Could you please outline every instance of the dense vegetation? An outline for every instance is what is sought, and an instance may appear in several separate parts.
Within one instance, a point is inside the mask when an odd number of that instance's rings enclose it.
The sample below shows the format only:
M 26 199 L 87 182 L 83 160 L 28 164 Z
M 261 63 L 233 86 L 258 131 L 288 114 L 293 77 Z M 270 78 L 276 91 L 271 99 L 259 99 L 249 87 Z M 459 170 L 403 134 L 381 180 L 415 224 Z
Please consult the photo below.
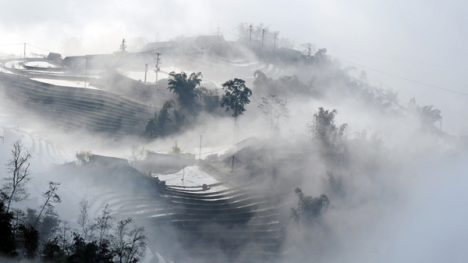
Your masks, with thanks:
M 226 112 L 232 110 L 232 115 L 235 119 L 245 111 L 244 106 L 250 103 L 249 97 L 252 95 L 252 91 L 246 87 L 244 80 L 235 78 L 224 83 L 223 86 L 225 93 L 221 98 L 217 93 L 200 86 L 202 73 L 193 73 L 189 76 L 184 72 L 179 73 L 171 72 L 169 81 L 168 89 L 177 95 L 177 101 L 169 100 L 165 102 L 159 112 L 155 112 L 153 118 L 149 119 L 143 132 L 143 136 L 150 139 L 176 134 L 193 124 L 197 121 L 197 117 L 201 112 L 212 115 L 223 116 L 222 108 L 226 107 Z

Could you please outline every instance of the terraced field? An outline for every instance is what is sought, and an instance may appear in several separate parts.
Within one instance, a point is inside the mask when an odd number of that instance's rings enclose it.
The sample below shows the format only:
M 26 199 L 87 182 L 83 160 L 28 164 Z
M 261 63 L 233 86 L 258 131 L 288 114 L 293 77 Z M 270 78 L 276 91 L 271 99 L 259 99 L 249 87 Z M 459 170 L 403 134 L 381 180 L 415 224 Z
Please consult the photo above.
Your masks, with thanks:
M 168 187 L 163 195 L 171 202 L 170 211 L 163 216 L 158 216 L 154 220 L 160 223 L 169 221 L 180 230 L 179 239 L 187 252 L 188 256 L 193 258 L 208 259 L 216 257 L 217 253 L 221 252 L 230 259 L 239 259 L 235 261 L 267 261 L 273 257 L 277 257 L 282 243 L 282 227 L 281 218 L 278 210 L 279 200 L 266 192 L 254 192 L 240 188 L 203 193 L 196 190 L 185 190 Z M 186 260 L 177 260 L 182 262 Z
M 122 134 L 138 134 L 142 131 L 147 120 L 152 116 L 154 109 L 150 106 L 113 93 L 97 90 L 59 86 L 54 85 L 32 80 L 26 77 L 4 73 L 0 73 L 0 87 L 3 88 L 4 93 L 19 109 L 23 108 L 53 122 L 59 127 L 67 129 L 76 130 L 83 129 L 98 132 L 104 132 Z
M 143 176 L 127 164 L 115 163 L 105 165 L 90 163 L 88 167 L 82 168 L 71 165 L 65 165 L 55 171 L 61 176 L 67 174 L 74 182 L 85 175 L 92 178 L 93 188 L 105 184 L 108 189 L 100 194 L 87 197 L 93 208 L 92 215 L 97 216 L 107 203 L 114 212 L 113 216 L 117 219 L 131 217 L 147 228 L 149 240 L 149 248 L 154 256 L 158 252 L 169 261 L 182 262 L 267 262 L 279 257 L 282 250 L 284 220 L 280 212 L 281 207 L 281 197 L 265 190 L 258 191 L 245 186 L 234 186 L 222 182 L 204 186 L 197 186 L 185 187 L 158 183 L 158 180 Z M 78 170 L 81 174 L 73 174 Z M 92 176 L 87 170 L 93 171 Z
M 150 244 L 149 248 L 153 254 L 159 253 L 170 261 L 181 262 L 270 262 L 281 254 L 283 239 L 283 229 L 284 221 L 280 212 L 281 206 L 281 198 L 270 191 L 254 189 L 244 185 L 236 185 L 220 182 L 209 185 L 185 187 L 167 184 L 145 176 L 127 164 L 118 162 L 104 164 L 97 162 L 91 162 L 84 168 L 71 163 L 59 166 L 52 172 L 56 174 L 56 180 L 65 183 L 61 186 L 68 189 L 69 199 L 76 199 L 81 195 L 72 191 L 79 189 L 78 184 L 82 182 L 96 217 L 106 204 L 110 205 L 117 219 L 131 217 L 147 227 Z M 27 116 L 31 114 L 45 120 L 52 122 L 54 126 L 73 131 L 84 130 L 116 134 L 140 134 L 149 118 L 153 115 L 156 108 L 124 95 L 104 90 L 60 86 L 37 81 L 30 78 L 44 78 L 83 81 L 85 76 L 67 76 L 68 72 L 54 72 L 58 69 L 40 70 L 21 62 L 18 67 L 0 70 L 0 89 L 8 100 L 13 111 Z M 248 65 L 223 62 L 223 67 L 215 66 L 218 62 L 211 59 L 201 66 L 216 69 L 222 77 L 236 68 L 241 75 L 250 74 L 260 65 Z M 92 182 L 86 183 L 85 177 Z
M 139 83 L 127 83 L 131 79 L 124 78 L 120 79 L 105 90 L 95 90 L 76 87 L 60 86 L 37 81 L 31 78 L 43 78 L 55 80 L 78 81 L 82 82 L 95 77 L 82 75 L 83 72 L 74 73 L 58 65 L 49 62 L 50 67 L 35 66 L 47 63 L 42 59 L 28 59 L 24 61 L 2 61 L 0 76 L 0 87 L 12 102 L 11 106 L 18 112 L 31 113 L 37 114 L 39 118 L 52 121 L 54 126 L 63 128 L 67 130 L 84 130 L 124 135 L 125 134 L 140 134 L 149 118 L 151 118 L 156 109 L 155 105 L 163 104 L 165 100 L 172 98 L 163 92 L 157 94 L 155 98 L 146 94 L 152 93 L 146 89 L 140 88 L 128 94 L 120 91 L 122 86 L 143 85 Z M 210 72 L 207 77 L 213 76 L 221 81 L 238 75 L 248 77 L 258 68 L 264 69 L 265 65 L 243 61 L 237 62 L 225 61 L 209 56 L 203 59 L 187 55 L 182 62 L 189 67 L 199 68 Z M 148 101 L 140 98 L 152 98 Z M 215 81 L 219 87 L 221 82 Z
M 216 191 L 216 185 L 212 185 L 210 193 L 200 189 L 184 189 L 177 187 L 166 186 L 159 194 L 159 198 L 128 196 L 128 198 L 109 196 L 104 201 L 110 201 L 113 207 L 118 207 L 116 214 L 123 218 L 130 216 L 140 221 L 150 222 L 154 229 L 156 238 L 171 228 L 174 235 L 167 239 L 156 241 L 157 250 L 164 256 L 177 262 L 185 262 L 190 259 L 196 262 L 209 262 L 206 260 L 225 259 L 235 262 L 270 262 L 271 259 L 279 256 L 283 239 L 283 221 L 278 209 L 280 203 L 277 198 L 266 192 L 253 192 L 242 187 Z M 181 247 L 174 252 L 174 244 Z

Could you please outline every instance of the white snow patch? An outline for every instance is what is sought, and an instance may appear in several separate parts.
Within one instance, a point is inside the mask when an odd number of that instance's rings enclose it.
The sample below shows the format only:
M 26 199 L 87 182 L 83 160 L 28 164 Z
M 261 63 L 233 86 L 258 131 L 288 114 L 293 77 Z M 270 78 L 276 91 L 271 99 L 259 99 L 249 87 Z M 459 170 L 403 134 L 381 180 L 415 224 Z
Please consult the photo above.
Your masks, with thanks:
M 13 74 L 13 73 L 5 69 L 0 67 L 0 72 L 8 74 Z
M 219 183 L 221 182 L 219 181 L 207 173 L 200 171 L 198 166 L 189 166 L 176 173 L 163 175 L 164 174 L 159 174 L 153 175 L 158 178 L 162 181 L 166 181 L 166 186 L 188 186 L 192 187 L 195 186 L 202 187 L 203 184 L 207 184 L 207 185 Z M 218 190 L 222 190 L 219 187 Z
M 211 155 L 216 154 L 220 156 L 224 154 L 231 149 L 235 147 L 234 145 L 224 145 L 226 146 L 212 147 L 202 147 L 201 150 L 201 159 L 206 159 L 207 156 Z M 200 159 L 200 148 L 198 147 L 193 147 L 195 148 L 184 149 L 185 152 L 190 153 L 195 155 L 196 159 Z
M 46 68 L 57 68 L 57 66 L 46 61 L 31 61 L 24 64 L 27 66 L 37 67 Z
M 89 85 L 89 82 L 79 81 L 62 80 L 58 79 L 51 79 L 35 78 L 31 78 L 31 80 L 33 80 L 41 82 L 59 86 L 63 86 L 77 88 L 97 89 L 99 89 L 99 88 Z M 86 87 L 85 85 L 86 83 Z

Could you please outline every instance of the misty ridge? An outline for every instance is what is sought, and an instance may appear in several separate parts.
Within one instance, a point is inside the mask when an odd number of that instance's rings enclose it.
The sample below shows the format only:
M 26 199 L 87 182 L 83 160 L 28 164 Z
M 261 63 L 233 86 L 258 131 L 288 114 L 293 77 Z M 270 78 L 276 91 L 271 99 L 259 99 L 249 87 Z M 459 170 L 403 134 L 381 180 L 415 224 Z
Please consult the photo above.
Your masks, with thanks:
M 466 182 L 456 175 L 466 172 L 467 137 L 445 132 L 442 125 L 443 112 L 432 105 L 419 104 L 418 97 L 403 101 L 395 90 L 372 86 L 367 72 L 344 66 L 325 49 L 310 43 L 298 45 L 267 26 L 242 23 L 237 28 L 237 41 L 226 40 L 221 34 L 176 37 L 167 41 L 148 42 L 142 39 L 130 44 L 125 38 L 107 53 L 62 57 L 60 53 L 30 54 L 26 43 L 22 56 L 4 55 L 0 60 L 1 134 L 2 143 L 0 156 L 2 181 L 0 209 L 0 262 L 362 262 L 403 262 L 412 247 L 419 252 L 425 248 L 424 232 L 433 230 L 434 225 L 405 225 L 403 218 L 439 220 L 438 209 L 458 200 L 457 196 L 443 196 L 451 189 L 446 182 Z M 468 257 L 455 249 L 438 251 L 432 262 L 445 258 L 450 262 L 461 262 Z M 455 235 L 452 242 L 463 242 L 463 237 Z M 431 209 L 425 210 L 425 200 L 431 203 Z

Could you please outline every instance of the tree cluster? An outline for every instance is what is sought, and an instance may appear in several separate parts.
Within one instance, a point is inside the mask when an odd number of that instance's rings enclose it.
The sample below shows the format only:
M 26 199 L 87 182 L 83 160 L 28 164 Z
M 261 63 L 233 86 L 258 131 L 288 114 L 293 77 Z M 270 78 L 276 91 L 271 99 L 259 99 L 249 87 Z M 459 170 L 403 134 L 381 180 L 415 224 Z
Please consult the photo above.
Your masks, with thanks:
M 80 229 L 72 231 L 65 221 L 57 231 L 55 237 L 51 238 L 43 245 L 40 257 L 45 262 L 101 263 L 121 262 L 130 263 L 138 262 L 144 255 L 146 244 L 145 228 L 136 226 L 132 218 L 128 218 L 120 221 L 113 226 L 111 212 L 107 204 L 102 211 L 100 216 L 93 221 L 89 219 L 88 212 L 89 206 L 86 200 L 80 203 L 81 208 L 81 212 L 78 219 Z
M 281 118 L 289 118 L 289 111 L 287 105 L 287 101 L 280 99 L 277 95 L 271 94 L 267 97 L 263 97 L 261 102 L 258 107 L 262 110 L 263 117 L 269 125 L 271 129 L 275 134 L 279 132 L 279 125 Z
M 31 156 L 20 142 L 18 141 L 13 144 L 12 159 L 7 162 L 7 166 L 10 176 L 3 178 L 6 182 L 0 190 L 0 257 L 14 259 L 26 258 L 32 260 L 40 260 L 44 262 L 97 263 L 104 262 L 137 263 L 144 254 L 146 246 L 145 228 L 136 226 L 132 218 L 128 218 L 120 221 L 113 228 L 111 211 L 107 205 L 104 209 L 101 216 L 93 220 L 89 218 L 88 212 L 89 206 L 86 200 L 80 203 L 80 215 L 77 221 L 81 229 L 72 231 L 67 221 L 61 221 L 54 208 L 61 200 L 57 192 L 60 184 L 55 182 L 49 182 L 49 189 L 43 193 L 43 202 L 38 209 L 29 208 L 24 211 L 20 209 L 13 208 L 12 203 L 24 200 L 28 197 L 26 183 L 31 179 L 28 170 Z
M 433 127 L 436 122 L 440 122 L 442 119 L 441 111 L 437 109 L 433 108 L 433 106 L 420 106 L 416 105 L 416 101 L 413 97 L 413 99 L 411 99 L 408 105 L 408 110 L 417 116 L 420 120 L 422 126 L 429 127 Z
M 343 158 L 343 154 L 346 150 L 346 146 L 344 142 L 344 133 L 347 127 L 347 124 L 343 124 L 339 126 L 336 126 L 334 121 L 337 111 L 333 110 L 330 111 L 320 107 L 318 112 L 314 114 L 312 122 L 308 124 L 308 128 L 316 142 L 318 142 L 321 149 L 323 155 L 326 159 L 330 161 L 339 162 Z
M 328 206 L 330 202 L 327 196 L 323 194 L 319 197 L 306 196 L 300 188 L 296 188 L 295 193 L 298 198 L 298 204 L 297 208 L 292 208 L 291 215 L 294 221 L 295 221 L 301 225 L 310 225 L 315 219 L 319 217 L 322 213 Z
M 249 98 L 252 94 L 251 90 L 245 86 L 245 81 L 237 78 L 228 81 L 222 84 L 225 93 L 221 98 L 216 91 L 210 90 L 200 86 L 202 73 L 193 73 L 188 76 L 185 72 L 178 73 L 172 72 L 170 74 L 168 89 L 172 91 L 177 97 L 177 101 L 170 100 L 165 102 L 163 106 L 160 110 L 155 112 L 153 117 L 149 119 L 144 129 L 143 134 L 145 137 L 151 139 L 168 136 L 180 132 L 191 123 L 202 111 L 210 114 L 221 115 L 223 106 L 228 111 L 232 110 L 232 116 L 237 119 L 238 116 L 242 115 L 245 110 L 244 106 L 250 102 Z
M 153 117 L 147 123 L 143 132 L 144 136 L 151 139 L 160 137 L 164 137 L 178 132 L 183 128 L 187 121 L 185 116 L 181 110 L 176 108 L 175 102 L 172 100 L 170 100 L 165 102 L 163 106 L 159 111 L 160 112 L 155 112 Z

